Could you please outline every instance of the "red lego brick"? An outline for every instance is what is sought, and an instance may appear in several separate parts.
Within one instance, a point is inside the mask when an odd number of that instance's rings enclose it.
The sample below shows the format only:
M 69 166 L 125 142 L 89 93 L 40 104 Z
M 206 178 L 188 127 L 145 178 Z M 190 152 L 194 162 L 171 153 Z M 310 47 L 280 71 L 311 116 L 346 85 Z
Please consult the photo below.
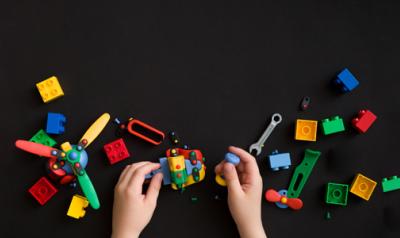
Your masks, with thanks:
M 105 145 L 104 146 L 104 150 L 106 154 L 111 165 L 123 160 L 129 157 L 130 155 L 128 151 L 122 138 Z
M 355 129 L 356 129 L 361 133 L 365 133 L 375 121 L 377 118 L 377 116 L 370 111 L 368 110 L 361 110 L 358 114 L 358 116 L 352 120 L 352 124 Z
M 56 194 L 58 190 L 44 177 L 43 177 L 37 181 L 29 190 L 29 193 L 42 205 L 43 205 L 52 197 Z

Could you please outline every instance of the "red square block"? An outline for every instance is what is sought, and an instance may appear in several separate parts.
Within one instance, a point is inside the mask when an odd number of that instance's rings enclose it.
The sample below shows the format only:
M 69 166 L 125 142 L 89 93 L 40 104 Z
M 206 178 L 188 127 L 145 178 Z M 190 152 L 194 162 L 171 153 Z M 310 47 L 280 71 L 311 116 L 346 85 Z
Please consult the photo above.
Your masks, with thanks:
M 377 118 L 377 116 L 370 111 L 368 110 L 361 110 L 358 114 L 358 116 L 352 120 L 352 124 L 355 129 L 356 129 L 361 133 L 365 133 L 375 121 Z
M 104 146 L 104 150 L 106 154 L 111 165 L 116 163 L 129 157 L 130 155 L 128 151 L 122 138 L 105 145 Z
M 52 197 L 56 194 L 58 190 L 44 177 L 43 177 L 37 181 L 29 190 L 29 193 L 42 205 L 43 205 Z

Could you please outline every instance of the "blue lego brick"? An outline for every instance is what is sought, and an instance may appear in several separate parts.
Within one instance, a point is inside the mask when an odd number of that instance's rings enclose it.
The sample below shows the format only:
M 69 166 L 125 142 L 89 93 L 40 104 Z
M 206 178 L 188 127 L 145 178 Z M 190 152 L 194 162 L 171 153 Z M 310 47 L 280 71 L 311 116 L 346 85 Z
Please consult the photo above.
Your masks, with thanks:
M 269 154 L 269 159 L 270 167 L 273 171 L 277 171 L 281 169 L 287 169 L 290 167 L 291 163 L 290 154 L 288 153 L 278 153 L 278 151 L 274 151 L 270 156 Z
M 202 163 L 200 161 L 196 161 L 198 162 L 194 165 L 191 164 L 190 160 L 186 160 L 185 158 L 185 165 L 187 173 L 188 176 L 192 174 L 192 172 L 193 168 L 197 168 L 200 172 L 201 167 L 202 169 Z
M 159 160 L 161 167 L 161 171 L 163 174 L 163 185 L 167 185 L 171 184 L 171 177 L 169 168 L 168 161 L 166 157 L 162 157 L 164 158 L 160 158 Z
M 46 131 L 48 134 L 60 134 L 64 133 L 65 129 L 66 117 L 62 114 L 49 112 L 47 116 L 47 120 Z
M 350 71 L 346 68 L 340 72 L 334 82 L 335 82 L 335 84 L 340 86 L 342 91 L 345 92 L 349 92 L 356 88 L 359 84 L 359 82 Z

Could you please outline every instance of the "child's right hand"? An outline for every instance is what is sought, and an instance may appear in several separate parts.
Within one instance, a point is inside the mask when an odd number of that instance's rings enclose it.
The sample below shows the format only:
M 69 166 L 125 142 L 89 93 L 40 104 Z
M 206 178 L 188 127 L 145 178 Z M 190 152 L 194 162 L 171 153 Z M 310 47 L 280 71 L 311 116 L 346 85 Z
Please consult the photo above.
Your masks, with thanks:
M 223 161 L 215 167 L 215 174 L 223 174 L 227 184 L 228 194 L 228 203 L 230 211 L 239 231 L 241 237 L 245 238 L 249 237 L 254 238 L 265 238 L 266 236 L 262 223 L 261 216 L 261 209 L 262 189 L 263 185 L 261 176 L 257 165 L 256 160 L 253 156 L 242 149 L 231 146 L 229 148 L 229 152 L 233 153 L 240 157 L 240 163 L 235 167 L 233 164 Z

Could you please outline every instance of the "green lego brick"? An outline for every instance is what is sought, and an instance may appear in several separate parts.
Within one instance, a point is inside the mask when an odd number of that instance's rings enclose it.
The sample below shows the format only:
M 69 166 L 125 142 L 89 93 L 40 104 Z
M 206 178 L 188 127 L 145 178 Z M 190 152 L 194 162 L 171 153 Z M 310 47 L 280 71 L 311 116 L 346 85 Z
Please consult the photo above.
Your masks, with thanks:
M 397 177 L 397 176 L 393 176 L 389 178 L 384 178 L 382 181 L 382 186 L 383 192 L 388 192 L 400 189 L 400 178 Z
M 340 205 L 345 206 L 347 205 L 347 200 L 349 188 L 349 186 L 345 184 L 329 183 L 328 182 L 326 193 L 325 202 L 328 204 Z
M 42 129 L 41 129 L 29 140 L 32 142 L 33 142 L 41 144 L 52 147 L 58 143 L 53 139 Z
M 340 132 L 345 131 L 345 127 L 344 124 L 343 119 L 338 116 L 335 116 L 335 117 L 324 119 L 321 122 L 322 131 L 324 135 L 328 135 Z

